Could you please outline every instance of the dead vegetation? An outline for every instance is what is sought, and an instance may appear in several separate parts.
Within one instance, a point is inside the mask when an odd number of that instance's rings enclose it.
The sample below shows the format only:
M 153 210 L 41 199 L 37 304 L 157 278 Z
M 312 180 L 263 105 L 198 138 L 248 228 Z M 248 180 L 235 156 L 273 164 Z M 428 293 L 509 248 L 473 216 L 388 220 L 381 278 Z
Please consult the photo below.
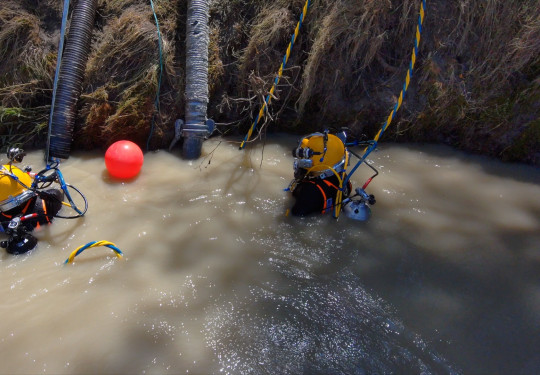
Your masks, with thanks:
M 45 133 L 48 111 L 45 98 L 51 89 L 52 81 L 50 77 L 51 69 L 54 69 L 54 60 L 50 51 L 51 39 L 42 35 L 40 28 L 40 21 L 37 16 L 28 12 L 17 2 L 3 2 L 0 12 L 0 67 L 0 142 L 2 146 L 6 144 L 14 144 L 21 145 L 35 142 L 37 138 Z
M 414 74 L 402 107 L 382 140 L 443 142 L 460 148 L 511 160 L 540 164 L 540 8 L 537 0 L 461 0 L 453 2 L 434 0 L 427 2 L 425 24 Z M 348 126 L 356 134 L 373 135 L 383 123 L 396 101 L 407 70 L 413 45 L 420 0 L 366 0 L 354 2 L 343 0 L 313 0 L 261 128 L 303 133 L 324 128 Z M 100 0 L 96 26 L 78 113 L 75 147 L 91 149 L 103 147 L 120 138 L 128 137 L 143 146 L 150 140 L 150 148 L 165 148 L 173 137 L 173 121 L 184 116 L 185 23 L 187 0 L 154 0 L 163 43 L 160 60 L 157 30 L 149 2 L 145 0 Z M 211 29 L 209 59 L 210 95 L 209 116 L 217 121 L 219 130 L 243 136 L 259 110 L 273 82 L 305 1 L 215 0 L 211 2 Z M 43 143 L 51 96 L 62 7 L 56 1 L 4 0 L 0 12 L 0 121 L 2 146 L 15 142 L 37 145 Z M 156 100 L 160 75 L 161 81 L 158 110 Z
M 162 147 L 163 127 L 175 121 L 177 113 L 176 105 L 182 77 L 181 70 L 175 65 L 173 40 L 175 36 L 177 13 L 171 2 L 156 1 L 156 14 L 161 16 L 160 30 L 161 38 L 161 54 L 159 45 L 158 30 L 150 7 L 147 2 L 134 1 L 102 1 L 99 11 L 103 25 L 102 29 L 96 31 L 91 55 L 89 57 L 85 82 L 85 92 L 81 99 L 81 117 L 84 121 L 78 128 L 74 145 L 89 149 L 106 147 L 119 139 L 129 139 L 143 146 L 151 143 L 155 148 Z M 159 88 L 159 100 L 155 99 Z

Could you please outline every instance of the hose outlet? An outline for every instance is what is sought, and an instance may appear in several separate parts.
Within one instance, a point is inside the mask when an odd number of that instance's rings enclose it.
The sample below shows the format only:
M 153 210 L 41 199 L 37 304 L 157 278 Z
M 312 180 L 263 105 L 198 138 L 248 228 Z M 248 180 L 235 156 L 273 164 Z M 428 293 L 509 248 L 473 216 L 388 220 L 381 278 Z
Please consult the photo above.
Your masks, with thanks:
M 169 147 L 169 151 L 171 151 L 176 143 L 181 139 L 184 138 L 183 153 L 183 157 L 189 159 L 197 159 L 200 155 L 200 150 L 202 146 L 202 142 L 210 136 L 212 135 L 215 129 L 215 123 L 213 119 L 206 119 L 203 124 L 186 124 L 186 126 L 181 118 L 175 121 L 175 136 Z M 190 145 L 185 145 L 187 141 Z

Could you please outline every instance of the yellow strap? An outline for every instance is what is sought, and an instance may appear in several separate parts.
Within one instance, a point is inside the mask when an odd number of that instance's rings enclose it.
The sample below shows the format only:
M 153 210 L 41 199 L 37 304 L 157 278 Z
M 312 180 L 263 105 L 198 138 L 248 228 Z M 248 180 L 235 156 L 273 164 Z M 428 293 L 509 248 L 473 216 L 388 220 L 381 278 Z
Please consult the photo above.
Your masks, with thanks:
M 327 165 L 319 164 L 319 165 L 312 167 L 311 168 L 307 170 L 306 175 L 308 175 L 315 167 L 319 167 L 322 166 L 332 171 L 337 178 L 339 183 L 339 187 L 338 192 L 336 196 L 336 200 L 334 203 L 334 218 L 338 219 L 341 209 L 342 197 L 343 179 L 337 171 L 332 167 Z

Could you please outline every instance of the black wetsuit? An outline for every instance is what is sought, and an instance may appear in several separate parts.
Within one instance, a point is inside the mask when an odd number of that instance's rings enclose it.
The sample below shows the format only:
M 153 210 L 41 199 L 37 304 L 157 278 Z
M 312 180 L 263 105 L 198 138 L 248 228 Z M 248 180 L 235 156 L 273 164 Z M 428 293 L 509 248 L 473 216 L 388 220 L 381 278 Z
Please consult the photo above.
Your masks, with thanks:
M 10 220 L 18 216 L 23 216 L 35 213 L 39 214 L 36 218 L 32 218 L 23 222 L 26 228 L 30 231 L 39 226 L 49 224 L 62 207 L 62 202 L 64 195 L 62 191 L 58 189 L 49 189 L 40 192 L 38 196 L 32 198 L 19 206 L 5 212 L 0 212 L 0 218 L 2 222 L 3 229 L 6 230 Z
M 332 176 L 325 179 L 316 178 L 310 179 L 305 179 L 298 183 L 292 192 L 292 194 L 295 199 L 295 203 L 291 210 L 291 213 L 296 216 L 304 216 L 316 213 L 321 213 L 332 212 L 339 187 L 339 182 L 337 176 Z M 348 195 L 350 190 L 350 181 L 348 187 L 344 193 L 344 197 Z

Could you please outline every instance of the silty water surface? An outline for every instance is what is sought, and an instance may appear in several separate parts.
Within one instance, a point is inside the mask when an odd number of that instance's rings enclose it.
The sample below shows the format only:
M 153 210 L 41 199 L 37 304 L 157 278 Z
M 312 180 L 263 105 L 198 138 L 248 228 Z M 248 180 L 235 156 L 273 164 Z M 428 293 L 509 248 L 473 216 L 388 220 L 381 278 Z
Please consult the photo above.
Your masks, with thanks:
M 505 164 L 439 147 L 383 144 L 369 158 L 381 173 L 367 188 L 377 199 L 370 222 L 356 222 L 343 215 L 337 221 L 328 215 L 300 219 L 284 216 L 293 201 L 284 190 L 292 177 L 292 150 L 296 137 L 275 136 L 242 152 L 226 140 L 212 139 L 204 143 L 203 158 L 189 163 L 180 158 L 180 152 L 147 152 L 141 174 L 129 183 L 110 180 L 101 154 L 74 154 L 60 166 L 66 180 L 84 193 L 90 205 L 86 217 L 74 220 L 56 219 L 52 225 L 34 232 L 39 241 L 37 248 L 23 256 L 0 255 L 0 373 L 19 373 L 262 374 L 483 373 L 538 373 L 540 369 L 540 184 L 540 170 L 531 167 Z M 66 266 L 63 262 L 75 248 L 97 239 L 111 241 L 126 254 L 120 260 L 106 247 L 89 248 Z M 364 165 L 352 176 L 353 187 L 362 185 L 372 172 Z M 43 152 L 32 152 L 22 162 L 43 169 Z

